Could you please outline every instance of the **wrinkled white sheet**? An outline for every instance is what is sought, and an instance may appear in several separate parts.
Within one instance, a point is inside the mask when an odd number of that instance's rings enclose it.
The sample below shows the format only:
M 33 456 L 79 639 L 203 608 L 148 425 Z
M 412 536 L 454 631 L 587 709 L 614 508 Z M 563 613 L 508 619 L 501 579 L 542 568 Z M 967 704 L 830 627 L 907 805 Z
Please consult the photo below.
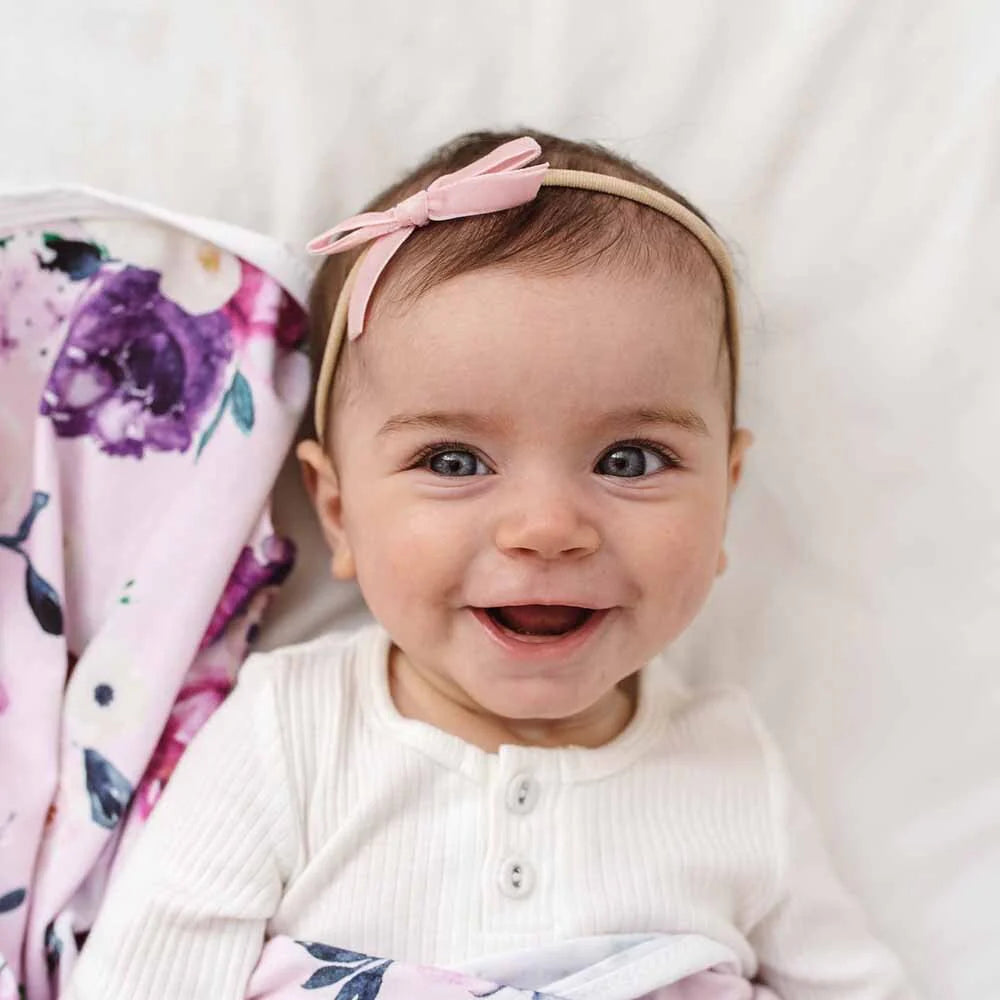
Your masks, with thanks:
M 699 624 L 676 649 L 677 661 L 691 673 L 740 678 L 753 689 L 827 829 L 843 875 L 867 903 L 877 929 L 901 954 L 925 995 L 958 1000 L 1000 996 L 995 940 L 1000 882 L 1000 541 L 1000 464 L 995 460 L 1000 360 L 996 251 L 1000 229 L 1000 15 L 991 0 L 925 3 L 762 0 L 758 3 L 558 0 L 439 0 L 419 6 L 370 1 L 53 0 L 45 4 L 6 4 L 0 42 L 0 183 L 78 181 L 254 228 L 296 243 L 351 211 L 432 145 L 463 129 L 524 123 L 609 143 L 653 168 L 702 205 L 734 244 L 745 284 L 746 358 L 743 419 L 759 436 L 731 517 L 731 566 Z M 294 606 L 291 586 L 268 641 L 297 637 L 359 613 L 354 594 L 310 582 L 326 570 L 316 547 L 293 583 L 310 601 Z M 310 538 L 289 479 L 278 513 L 300 538 Z

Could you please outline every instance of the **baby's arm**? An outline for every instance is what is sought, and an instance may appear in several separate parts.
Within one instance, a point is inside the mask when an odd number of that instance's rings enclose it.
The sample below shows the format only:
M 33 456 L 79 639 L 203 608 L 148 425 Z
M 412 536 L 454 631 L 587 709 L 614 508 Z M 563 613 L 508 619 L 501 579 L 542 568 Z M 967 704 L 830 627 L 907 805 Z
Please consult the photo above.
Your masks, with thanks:
M 295 852 L 289 792 L 282 771 L 284 761 L 268 677 L 269 659 L 254 657 L 245 665 L 236 689 L 209 720 L 188 749 L 111 889 L 62 1000 L 235 1000 L 244 996 L 244 989 L 261 951 L 266 923 L 281 899 L 283 874 Z
M 761 979 L 784 1000 L 917 1000 L 907 984 L 899 961 L 869 931 L 864 913 L 835 876 L 813 818 L 787 779 L 777 753 L 772 750 L 772 772 L 778 836 L 782 856 L 780 885 L 771 906 L 752 930 L 749 938 L 758 955 Z

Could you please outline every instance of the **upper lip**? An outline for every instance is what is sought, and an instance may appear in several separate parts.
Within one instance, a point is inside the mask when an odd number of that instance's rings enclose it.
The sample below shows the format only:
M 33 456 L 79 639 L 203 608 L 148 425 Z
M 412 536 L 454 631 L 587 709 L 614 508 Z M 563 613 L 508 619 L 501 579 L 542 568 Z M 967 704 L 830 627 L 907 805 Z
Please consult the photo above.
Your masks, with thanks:
M 581 600 L 576 598 L 518 598 L 516 599 L 502 599 L 483 604 L 473 604 L 472 607 L 485 609 L 490 608 L 528 606 L 554 606 L 573 607 L 593 611 L 609 610 L 613 605 L 609 605 L 602 602 L 593 602 L 585 599 Z

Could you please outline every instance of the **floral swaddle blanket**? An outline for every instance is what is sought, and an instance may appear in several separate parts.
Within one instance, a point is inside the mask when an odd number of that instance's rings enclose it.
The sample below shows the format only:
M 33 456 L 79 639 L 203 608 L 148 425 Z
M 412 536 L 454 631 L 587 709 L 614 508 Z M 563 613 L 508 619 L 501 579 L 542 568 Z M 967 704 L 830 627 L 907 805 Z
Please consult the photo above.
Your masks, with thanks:
M 443 1000 L 699 1000 L 779 1000 L 768 988 L 750 983 L 741 973 L 739 959 L 728 947 L 699 934 L 635 934 L 584 938 L 482 959 L 461 970 L 447 970 L 383 959 L 316 942 L 277 937 L 267 943 L 248 986 L 245 1000 Z
M 99 904 L 116 855 L 148 815 L 186 744 L 228 692 L 269 596 L 292 568 L 292 544 L 274 533 L 268 517 L 268 495 L 308 398 L 309 380 L 302 301 L 309 276 L 271 241 L 218 224 L 187 219 L 81 189 L 0 195 L 0 999 L 52 1000 L 59 994 Z

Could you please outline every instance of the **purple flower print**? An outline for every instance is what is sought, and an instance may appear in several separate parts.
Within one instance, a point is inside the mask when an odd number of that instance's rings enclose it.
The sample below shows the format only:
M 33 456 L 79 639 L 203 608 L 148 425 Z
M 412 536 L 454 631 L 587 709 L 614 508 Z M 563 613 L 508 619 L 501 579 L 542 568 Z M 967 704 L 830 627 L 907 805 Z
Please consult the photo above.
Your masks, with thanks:
M 243 548 L 214 611 L 199 648 L 204 649 L 216 641 L 232 620 L 242 615 L 253 597 L 264 588 L 279 586 L 287 578 L 294 564 L 295 547 L 291 540 L 277 535 L 270 535 L 260 545 L 260 557 L 249 545 Z
M 41 414 L 50 416 L 60 437 L 94 436 L 106 454 L 142 458 L 145 449 L 185 452 L 190 448 L 198 422 L 220 394 L 223 375 L 233 351 L 229 320 L 221 311 L 192 316 L 159 292 L 159 272 L 129 266 L 117 272 L 104 272 L 94 286 L 95 291 L 72 318 L 64 348 L 54 366 L 42 399 Z

